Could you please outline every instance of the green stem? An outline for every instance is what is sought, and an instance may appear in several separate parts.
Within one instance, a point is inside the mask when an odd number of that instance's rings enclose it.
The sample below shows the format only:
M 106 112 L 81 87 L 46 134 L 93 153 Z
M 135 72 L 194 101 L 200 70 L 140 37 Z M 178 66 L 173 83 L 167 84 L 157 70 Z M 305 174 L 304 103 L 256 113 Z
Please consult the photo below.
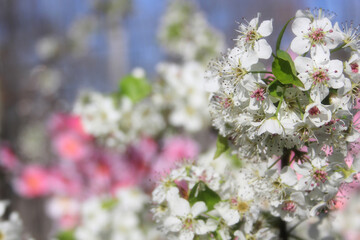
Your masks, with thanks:
M 272 72 L 268 71 L 249 71 L 248 73 L 256 74 L 257 73 L 261 73 L 270 74 L 274 74 Z
M 302 108 L 302 107 L 298 98 L 299 97 L 296 97 L 296 101 L 298 105 L 300 111 L 301 117 L 301 119 L 303 119 L 303 115 L 304 115 Z
M 219 221 L 219 218 L 211 215 L 207 213 L 202 213 L 205 215 L 217 221 Z
M 309 102 L 310 104 L 314 102 L 311 98 L 311 97 L 308 91 L 304 91 L 304 92 L 307 96 L 309 100 Z
M 344 43 L 340 45 L 334 49 L 331 50 L 330 53 L 333 53 L 343 48 L 346 44 L 347 43 Z
M 302 223 L 305 221 L 303 220 L 301 221 L 300 221 L 293 226 L 293 227 L 288 230 L 289 235 L 296 227 L 297 227 Z
M 281 157 L 280 157 L 269 167 L 267 168 L 270 169 L 277 163 L 281 160 Z
M 279 103 L 277 107 L 276 113 L 273 115 L 277 118 L 278 113 L 281 107 L 284 97 L 284 93 L 283 93 Z
M 280 49 L 281 41 L 284 33 L 286 29 L 286 28 L 290 22 L 294 19 L 296 18 L 294 17 L 290 19 L 289 19 L 286 24 L 285 24 L 278 37 L 276 44 L 276 51 Z

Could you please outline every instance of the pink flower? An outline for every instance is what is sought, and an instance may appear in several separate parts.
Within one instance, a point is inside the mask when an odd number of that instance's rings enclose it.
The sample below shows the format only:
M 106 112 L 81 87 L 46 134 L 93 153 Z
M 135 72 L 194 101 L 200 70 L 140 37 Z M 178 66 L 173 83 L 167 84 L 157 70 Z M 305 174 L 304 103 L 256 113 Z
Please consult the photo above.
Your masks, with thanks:
M 156 141 L 153 139 L 149 137 L 143 137 L 138 144 L 137 143 L 135 147 L 142 153 L 145 162 L 150 162 L 154 157 L 157 153 L 158 149 L 158 145 Z
M 77 133 L 81 136 L 85 138 L 91 138 L 91 136 L 87 133 L 85 131 L 82 124 L 80 116 L 70 114 L 62 113 L 55 113 L 50 119 L 48 123 L 48 127 L 51 134 L 54 135 L 58 134 L 65 130 L 69 130 Z
M 49 180 L 51 187 L 51 194 L 58 195 L 66 195 L 78 197 L 82 197 L 82 193 L 83 185 L 82 183 L 80 174 L 73 168 L 75 167 L 67 168 L 62 168 L 62 166 L 56 166 L 56 169 L 55 167 L 48 172 L 49 176 L 48 182 Z
M 53 143 L 53 147 L 55 151 L 60 157 L 61 158 L 70 160 L 75 161 L 80 161 L 85 159 L 89 157 L 91 153 L 91 146 L 87 139 L 85 139 L 78 134 L 74 132 L 68 131 L 64 131 L 66 132 L 60 133 L 54 137 Z
M 50 192 L 51 184 L 50 186 L 49 175 L 46 169 L 42 167 L 34 165 L 30 165 L 25 168 L 21 174 L 15 181 L 14 185 L 16 190 L 20 195 L 24 197 L 31 198 L 38 197 L 46 195 Z
M 166 140 L 161 154 L 156 162 L 152 168 L 153 174 L 160 173 L 165 173 L 175 166 L 176 162 L 188 159 L 193 159 L 197 157 L 199 153 L 199 145 L 193 140 L 189 138 L 183 137 L 174 137 Z
M 14 152 L 10 149 L 10 147 L 3 145 L 1 145 L 0 148 L 0 165 L 4 167 L 6 169 L 12 171 L 19 167 L 20 163 L 17 157 Z

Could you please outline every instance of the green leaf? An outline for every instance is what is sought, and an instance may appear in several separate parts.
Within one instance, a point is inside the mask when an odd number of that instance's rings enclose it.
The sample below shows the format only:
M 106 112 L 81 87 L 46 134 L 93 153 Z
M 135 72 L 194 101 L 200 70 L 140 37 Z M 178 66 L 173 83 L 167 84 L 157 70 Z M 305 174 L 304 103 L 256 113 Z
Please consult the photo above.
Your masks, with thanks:
M 114 208 L 118 203 L 118 200 L 114 198 L 115 199 L 109 199 L 102 202 L 102 208 L 106 210 L 110 210 Z
M 277 52 L 280 48 L 282 38 L 285 31 L 288 25 L 295 17 L 294 17 L 290 19 L 289 19 L 286 24 L 285 24 L 278 37 L 276 44 L 276 50 Z
M 287 52 L 280 50 L 277 51 L 277 56 L 274 57 L 274 60 L 272 64 L 272 71 L 276 78 L 283 84 L 292 84 L 299 87 L 304 87 L 303 83 L 300 80 L 296 75 L 296 71 L 294 63 L 291 58 L 289 54 Z
M 296 71 L 295 65 L 291 57 L 288 53 L 288 52 L 281 50 L 277 50 L 277 57 L 285 61 L 289 62 L 292 74 L 296 76 L 297 72 Z
M 227 151 L 229 147 L 227 138 L 222 136 L 222 135 L 219 134 L 217 139 L 216 146 L 216 151 L 213 159 L 217 159 L 221 154 Z
M 284 90 L 284 86 L 280 81 L 276 80 L 273 81 L 269 84 L 268 89 L 270 95 L 277 98 L 281 98 L 283 95 Z
M 133 102 L 137 102 L 147 97 L 151 92 L 151 86 L 147 81 L 145 78 L 138 78 L 132 75 L 127 75 L 119 82 L 120 92 L 119 90 L 120 95 L 126 96 L 132 100 Z
M 201 181 L 194 185 L 194 186 L 191 190 L 189 195 L 189 199 L 188 199 L 191 206 L 197 202 L 202 201 L 205 203 L 209 211 L 214 209 L 214 205 L 220 201 L 221 201 L 221 199 L 219 195 L 214 191 L 209 188 L 204 182 Z
M 169 39 L 172 40 L 178 39 L 181 35 L 183 27 L 183 24 L 181 23 L 174 23 L 174 24 L 169 25 L 167 30 L 168 30 L 167 34 Z
M 233 155 L 229 153 L 229 155 L 232 161 L 232 163 L 234 166 L 239 168 L 242 167 L 243 164 L 242 163 L 241 159 L 235 154 L 233 154 Z
M 68 231 L 61 232 L 57 235 L 57 239 L 60 240 L 75 240 L 74 231 L 70 230 Z

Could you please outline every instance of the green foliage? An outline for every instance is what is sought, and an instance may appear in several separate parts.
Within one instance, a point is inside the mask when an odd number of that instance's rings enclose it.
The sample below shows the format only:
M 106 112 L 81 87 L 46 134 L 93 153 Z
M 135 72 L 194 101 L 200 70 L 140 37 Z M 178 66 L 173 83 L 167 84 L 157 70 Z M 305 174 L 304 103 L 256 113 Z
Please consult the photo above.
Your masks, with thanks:
M 284 86 L 280 81 L 276 80 L 275 80 L 271 82 L 268 87 L 269 94 L 274 97 L 279 98 L 279 99 L 282 98 L 284 91 Z
M 216 146 L 216 151 L 213 159 L 217 159 L 222 153 L 226 152 L 229 148 L 228 142 L 227 138 L 222 136 L 219 134 L 217 139 Z
M 147 97 L 151 92 L 151 86 L 145 78 L 138 78 L 132 75 L 127 75 L 120 81 L 119 86 L 120 89 L 118 94 L 121 96 L 125 96 L 132 100 L 135 103 Z
M 174 23 L 169 26 L 168 27 L 168 33 L 167 31 L 168 38 L 172 40 L 176 40 L 181 37 L 181 35 L 183 28 L 183 24 L 181 23 Z
M 287 52 L 280 50 L 277 51 L 277 56 L 274 57 L 274 60 L 272 64 L 272 71 L 277 80 L 278 80 L 283 84 L 292 84 L 299 87 L 304 87 L 303 83 L 300 80 L 297 76 L 296 73 L 295 65 L 290 56 Z
M 279 34 L 276 45 L 276 50 L 277 52 L 280 48 L 282 38 L 285 31 L 288 25 L 295 17 L 294 17 L 290 19 L 289 19 L 287 23 L 285 24 L 283 28 Z
M 102 204 L 102 208 L 106 210 L 110 210 L 116 206 L 117 203 L 118 205 L 118 200 L 116 199 L 108 199 L 110 200 L 103 201 Z
M 213 209 L 214 209 L 214 205 L 220 201 L 221 201 L 221 199 L 219 195 L 208 187 L 204 182 L 200 181 L 192 188 L 189 195 L 189 199 L 188 199 L 191 206 L 197 202 L 202 201 L 205 203 L 209 211 Z
M 235 154 L 231 154 L 229 150 L 228 153 L 228 154 L 231 160 L 231 161 L 234 166 L 239 168 L 242 167 L 242 162 L 240 158 Z
M 74 231 L 70 230 L 68 231 L 61 232 L 57 235 L 57 239 L 60 240 L 76 240 L 74 235 Z

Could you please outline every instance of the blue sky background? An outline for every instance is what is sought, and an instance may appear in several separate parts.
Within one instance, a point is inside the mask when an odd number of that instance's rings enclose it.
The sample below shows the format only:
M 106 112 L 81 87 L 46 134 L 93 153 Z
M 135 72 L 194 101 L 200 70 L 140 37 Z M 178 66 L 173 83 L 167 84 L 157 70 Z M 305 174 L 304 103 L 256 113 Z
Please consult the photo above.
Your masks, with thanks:
M 243 17 L 249 20 L 257 15 L 260 11 L 262 20 L 273 18 L 274 30 L 270 40 L 273 46 L 278 33 L 286 21 L 294 15 L 297 9 L 320 7 L 334 12 L 338 15 L 335 20 L 339 22 L 352 21 L 357 25 L 360 21 L 358 11 L 360 7 L 360 0 L 354 0 L 250 0 L 193 0 L 204 13 L 211 24 L 225 35 L 228 47 L 232 47 L 236 32 L 237 24 Z M 59 37 L 66 32 L 73 21 L 86 15 L 90 10 L 89 0 L 30 0 L 22 1 L 17 1 L 16 16 L 19 26 L 16 33 L 16 40 L 20 43 L 17 52 L 19 56 L 20 65 L 30 68 L 38 61 L 34 53 L 34 47 L 37 40 L 49 33 L 56 33 Z M 124 58 L 127 59 L 126 72 L 138 66 L 143 67 L 151 77 L 155 74 L 155 66 L 160 61 L 166 59 L 166 54 L 158 44 L 156 36 L 161 17 L 169 0 L 133 0 L 132 10 L 122 23 L 125 30 L 125 36 L 127 44 Z M 105 30 L 99 27 L 93 36 L 89 53 L 90 58 L 85 61 L 81 59 L 66 59 L 59 65 L 65 77 L 72 84 L 65 87 L 65 93 L 74 96 L 79 88 L 90 87 L 106 91 L 113 89 L 114 83 L 107 80 L 107 61 L 108 49 Z M 6 33 L 3 23 L 0 22 L 0 44 L 6 41 Z M 292 36 L 291 31 L 285 36 L 283 46 L 288 45 Z

